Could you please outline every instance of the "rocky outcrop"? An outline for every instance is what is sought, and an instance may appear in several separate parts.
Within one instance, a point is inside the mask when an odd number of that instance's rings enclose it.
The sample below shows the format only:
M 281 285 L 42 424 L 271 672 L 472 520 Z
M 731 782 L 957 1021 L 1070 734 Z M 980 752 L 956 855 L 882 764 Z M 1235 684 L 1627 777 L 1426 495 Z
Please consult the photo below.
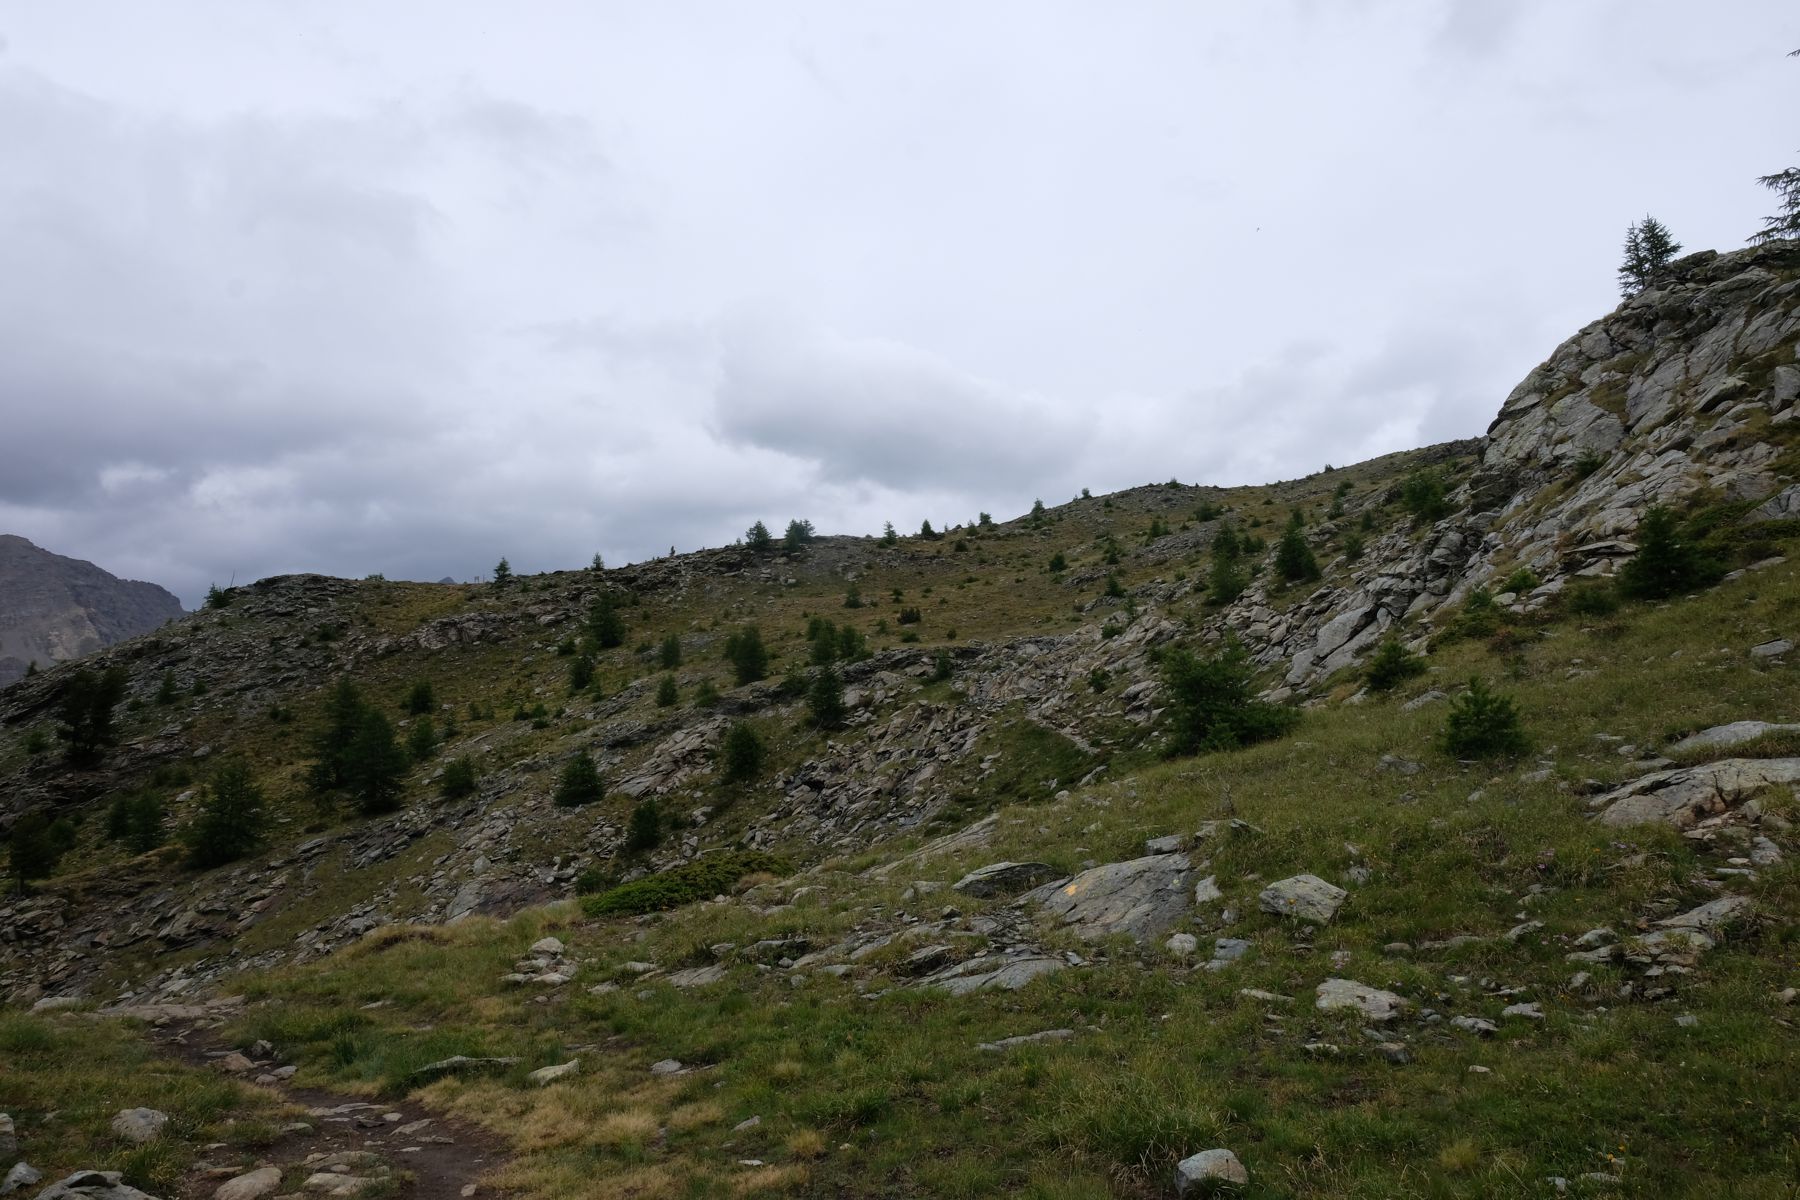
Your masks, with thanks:
M 178 598 L 155 584 L 119 579 L 92 563 L 51 553 L 16 535 L 0 534 L 0 687 L 24 676 L 33 662 L 40 668 L 87 655 L 104 647 L 153 630 L 184 614 Z

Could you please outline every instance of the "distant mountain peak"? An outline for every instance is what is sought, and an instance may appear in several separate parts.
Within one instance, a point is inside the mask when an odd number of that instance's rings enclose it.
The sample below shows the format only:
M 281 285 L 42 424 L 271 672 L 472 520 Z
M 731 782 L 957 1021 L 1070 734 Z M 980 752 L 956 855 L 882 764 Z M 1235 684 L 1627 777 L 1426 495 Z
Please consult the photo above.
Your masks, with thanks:
M 152 583 L 119 579 L 93 563 L 52 553 L 15 534 L 0 534 L 0 686 L 22 677 L 34 661 L 40 668 L 84 655 L 161 626 L 185 613 L 178 599 L 165 589 Z

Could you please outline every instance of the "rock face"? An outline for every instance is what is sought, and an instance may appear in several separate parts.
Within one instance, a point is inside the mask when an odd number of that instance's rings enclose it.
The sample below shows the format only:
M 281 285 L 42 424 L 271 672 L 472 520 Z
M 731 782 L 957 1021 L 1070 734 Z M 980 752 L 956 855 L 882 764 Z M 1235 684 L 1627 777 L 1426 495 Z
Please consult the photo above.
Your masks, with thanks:
M 1081 937 L 1093 940 L 1121 933 L 1143 942 L 1164 932 L 1187 913 L 1191 896 L 1191 865 L 1184 854 L 1163 854 L 1095 867 L 1066 882 L 1040 889 L 1027 896 Z
M 1709 728 L 1682 739 L 1668 748 L 1670 754 L 1738 745 L 1768 735 L 1800 732 L 1800 724 L 1782 724 L 1753 720 L 1743 720 Z
M 1723 814 L 1750 799 L 1764 786 L 1800 784 L 1800 758 L 1775 759 L 1726 759 L 1694 767 L 1654 772 L 1588 802 L 1590 807 L 1599 810 L 1598 820 L 1612 826 L 1665 823 L 1685 831 L 1708 818 Z
M 0 687 L 23 676 L 33 661 L 41 668 L 92 653 L 101 648 L 154 629 L 184 614 L 178 598 L 155 584 L 119 579 L 91 563 L 56 555 L 16 535 L 0 534 Z
M 1061 877 L 1061 873 L 1048 864 L 1036 863 L 999 862 L 979 868 L 967 874 L 953 886 L 955 891 L 978 898 L 989 898 L 1014 895 L 1039 886 Z

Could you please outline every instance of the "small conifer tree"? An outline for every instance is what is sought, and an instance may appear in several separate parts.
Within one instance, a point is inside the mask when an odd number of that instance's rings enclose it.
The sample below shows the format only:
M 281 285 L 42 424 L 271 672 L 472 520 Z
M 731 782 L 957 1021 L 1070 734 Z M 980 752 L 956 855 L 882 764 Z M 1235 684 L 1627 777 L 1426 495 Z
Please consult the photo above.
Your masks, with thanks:
M 504 590 L 513 582 L 513 573 L 507 558 L 502 557 L 493 569 L 492 582 L 495 589 Z
M 378 708 L 369 705 L 363 709 L 356 732 L 344 755 L 345 778 L 343 782 L 360 812 L 366 816 L 394 811 L 400 804 L 401 781 L 408 765 L 407 755 L 396 742 L 391 724 Z
M 663 833 L 663 821 L 658 805 L 653 797 L 645 797 L 633 809 L 629 817 L 627 833 L 624 849 L 628 854 L 642 854 L 654 849 L 661 843 Z
M 1658 505 L 1647 510 L 1636 531 L 1637 553 L 1618 570 L 1619 589 L 1629 596 L 1647 599 L 1660 599 L 1713 582 L 1719 573 L 1718 569 L 1680 529 L 1674 514 L 1666 507 Z
M 438 737 L 433 721 L 429 715 L 416 718 L 409 730 L 407 740 L 407 755 L 415 763 L 423 763 L 433 756 L 438 744 Z
M 671 632 L 662 639 L 659 649 L 659 658 L 660 666 L 666 670 L 672 670 L 680 666 L 682 661 L 682 647 L 681 640 L 678 634 Z
M 1277 572 L 1285 580 L 1292 582 L 1317 580 L 1321 573 L 1314 554 L 1299 525 L 1289 524 L 1278 544 L 1275 562 Z
M 767 676 L 769 656 L 758 627 L 746 624 L 727 638 L 724 647 L 725 658 L 733 665 L 737 682 L 741 686 L 761 679 Z
M 205 791 L 193 820 L 181 833 L 190 865 L 200 868 L 218 866 L 244 857 L 260 842 L 267 820 L 264 797 L 247 764 L 242 759 L 233 759 L 221 764 Z
M 721 747 L 722 777 L 726 783 L 741 783 L 751 781 L 761 774 L 767 755 L 766 746 L 754 728 L 746 723 L 740 722 L 733 725 L 726 734 Z
M 655 699 L 656 704 L 660 707 L 671 707 L 677 703 L 679 698 L 679 690 L 676 680 L 672 674 L 664 674 L 659 683 Z
M 808 708 L 813 724 L 822 729 L 835 729 L 843 724 L 847 714 L 843 693 L 842 679 L 834 667 L 826 666 L 815 671 L 808 693 Z
M 44 878 L 53 872 L 61 856 L 52 831 L 52 820 L 40 810 L 22 815 L 14 824 L 9 838 L 9 867 L 15 881 L 16 890 L 23 893 L 31 880 Z
M 554 794 L 554 803 L 560 807 L 578 807 L 604 799 L 604 788 L 596 766 L 590 754 L 585 749 L 567 761 Z
M 446 766 L 440 782 L 441 795 L 448 800 L 460 799 L 474 794 L 477 788 L 477 774 L 473 761 L 466 756 L 460 756 Z
M 1427 668 L 1423 657 L 1409 652 L 1397 638 L 1390 636 L 1382 642 L 1370 660 L 1365 674 L 1368 686 L 1377 691 L 1390 691 L 1406 680 L 1424 673 Z
M 768 528 L 761 520 L 757 520 L 746 532 L 744 536 L 744 542 L 749 549 L 758 554 L 766 553 L 772 548 L 774 539 Z
M 1631 296 L 1655 284 L 1665 275 L 1668 264 L 1682 247 L 1672 237 L 1667 227 L 1648 214 L 1642 220 L 1629 226 L 1621 265 L 1617 272 L 1622 295 Z
M 1460 759 L 1511 757 L 1524 753 L 1530 744 L 1521 724 L 1517 709 L 1511 698 L 1495 693 L 1480 678 L 1472 678 L 1468 690 L 1453 700 L 1443 734 L 1443 745 L 1451 755 Z
M 408 713 L 416 715 L 432 712 L 437 706 L 433 687 L 429 680 L 421 679 L 413 684 L 409 690 L 405 706 Z

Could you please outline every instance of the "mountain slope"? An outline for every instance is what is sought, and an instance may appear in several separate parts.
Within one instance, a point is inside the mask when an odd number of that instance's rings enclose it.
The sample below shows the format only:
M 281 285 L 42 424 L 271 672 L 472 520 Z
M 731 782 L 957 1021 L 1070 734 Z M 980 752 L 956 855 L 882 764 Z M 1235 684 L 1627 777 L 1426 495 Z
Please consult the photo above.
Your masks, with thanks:
M 41 667 L 87 655 L 107 646 L 150 631 L 184 614 L 178 598 L 155 584 L 119 579 L 91 563 L 50 553 L 15 535 L 0 534 L 0 687 L 22 677 L 33 662 Z
M 1732 721 L 1795 722 L 1795 668 L 1800 246 L 1682 259 L 1666 283 L 1577 334 L 1512 393 L 1488 435 L 1255 489 L 1156 484 L 919 539 L 821 538 L 793 555 L 729 547 L 617 569 L 532 576 L 505 588 L 281 577 L 233 590 L 228 603 L 95 656 L 128 673 L 118 744 L 91 770 L 66 766 L 45 736 L 70 667 L 0 690 L 0 827 L 37 811 L 80 818 L 57 873 L 0 909 L 0 995 L 110 1003 L 178 1000 L 224 988 L 252 999 L 231 1033 L 335 1085 L 412 1090 L 417 1068 L 456 1053 L 519 1059 L 494 1077 L 433 1082 L 421 1096 L 509 1138 L 517 1158 L 496 1179 L 539 1196 L 797 1193 L 828 1195 L 1159 1195 L 1180 1158 L 1219 1145 L 1237 1150 L 1259 1195 L 1540 1195 L 1553 1185 L 1663 1195 L 1784 1195 L 1800 1164 L 1778 1115 L 1800 1104 L 1790 1060 L 1800 762 L 1792 728 L 1687 736 Z M 184 822 L 226 755 L 246 759 L 275 816 L 264 850 L 211 872 L 186 869 L 176 846 L 134 854 L 100 817 L 119 795 L 150 793 Z M 340 676 L 410 735 L 428 717 L 441 738 L 406 776 L 401 812 L 363 819 L 309 785 L 314 739 Z M 1263 696 L 1300 714 L 1291 735 L 1246 749 L 1168 759 L 1163 745 L 1181 704 L 1161 663 L 1232 639 L 1262 668 Z M 1616 585 L 1646 511 L 1660 502 L 1708 568 L 1663 600 L 1634 599 Z M 1448 751 L 1449 714 L 1474 707 L 1478 677 L 1516 703 L 1529 748 L 1494 758 Z M 809 717 L 825 620 L 868 643 L 840 663 L 848 719 L 822 730 Z M 594 683 L 570 690 L 591 606 L 606 596 L 626 624 L 622 645 L 592 649 Z M 722 779 L 722 741 L 740 723 L 762 735 L 769 761 L 749 782 Z M 552 802 L 564 767 L 583 751 L 597 761 L 607 798 L 577 809 Z M 770 648 L 768 678 L 739 684 L 722 652 L 751 623 Z M 1256 539 L 1240 596 L 1213 588 L 1223 529 Z M 1422 673 L 1376 689 L 1366 660 L 1388 638 L 1420 653 Z M 1292 525 L 1320 575 L 1284 580 L 1276 551 Z M 453 759 L 475 767 L 475 791 L 451 798 L 440 785 Z M 579 1073 L 541 1089 L 525 1073 L 573 1059 Z M 644 893 L 694 902 L 631 916 Z M 629 842 L 653 804 L 656 846 Z

